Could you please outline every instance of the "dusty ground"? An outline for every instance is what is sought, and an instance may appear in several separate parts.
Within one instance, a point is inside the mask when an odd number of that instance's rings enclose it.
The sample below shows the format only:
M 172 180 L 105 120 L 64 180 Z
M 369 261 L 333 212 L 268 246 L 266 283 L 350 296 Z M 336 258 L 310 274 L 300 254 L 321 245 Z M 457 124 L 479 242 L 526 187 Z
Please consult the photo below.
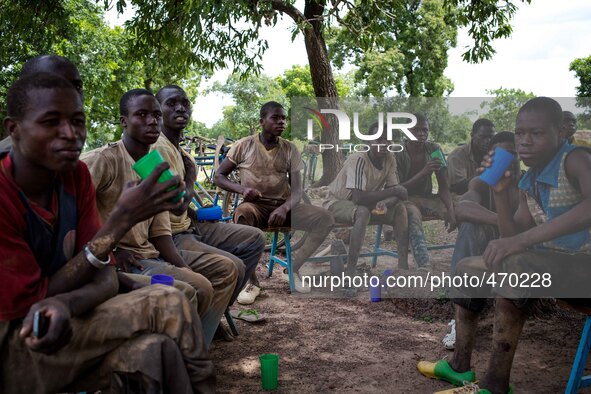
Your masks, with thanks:
M 422 359 L 433 360 L 452 355 L 440 345 L 453 311 L 446 297 L 431 299 L 387 299 L 377 303 L 370 302 L 368 292 L 360 292 L 355 299 L 302 298 L 289 294 L 287 284 L 280 277 L 279 272 L 271 278 L 265 278 L 262 264 L 259 268 L 259 277 L 265 289 L 265 296 L 258 298 L 253 307 L 266 316 L 266 322 L 256 325 L 237 320 L 240 335 L 232 342 L 215 341 L 210 352 L 217 366 L 219 392 L 261 392 L 258 356 L 265 353 L 278 353 L 280 357 L 279 392 L 307 393 L 332 391 L 343 392 L 429 393 L 452 387 L 447 383 L 425 379 L 416 369 L 416 362 Z M 533 319 L 527 322 L 518 348 L 511 379 L 515 393 L 558 393 L 564 391 L 584 320 L 582 315 L 561 309 L 557 309 L 542 318 Z M 483 375 L 488 361 L 492 327 L 492 315 L 490 309 L 480 322 L 473 363 L 478 377 Z M 455 234 L 445 234 L 441 223 L 431 222 L 426 230 L 429 241 L 440 243 L 455 239 Z M 452 250 L 431 252 L 432 265 L 440 269 L 448 269 Z M 385 268 L 388 262 L 381 259 L 377 270 Z M 327 264 L 318 269 L 328 270 Z

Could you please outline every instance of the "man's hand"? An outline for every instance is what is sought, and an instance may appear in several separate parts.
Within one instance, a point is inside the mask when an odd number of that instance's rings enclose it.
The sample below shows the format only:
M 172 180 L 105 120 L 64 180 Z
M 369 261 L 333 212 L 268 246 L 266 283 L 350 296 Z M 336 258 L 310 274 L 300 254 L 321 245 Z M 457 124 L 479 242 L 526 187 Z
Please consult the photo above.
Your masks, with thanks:
M 448 233 L 450 233 L 457 228 L 457 221 L 455 213 L 455 209 L 451 212 L 446 212 L 444 222 L 446 228 Z
M 180 190 L 185 189 L 185 184 L 178 175 L 163 183 L 156 182 L 160 175 L 169 167 L 169 163 L 161 163 L 154 170 L 149 177 L 137 184 L 130 184 L 121 194 L 112 214 L 122 218 L 128 218 L 132 225 L 152 217 L 157 214 L 163 211 L 172 211 L 180 208 L 183 201 L 172 202 L 173 199 L 178 196 Z M 171 188 L 174 190 L 166 191 Z
M 143 266 L 138 262 L 142 257 L 130 251 L 122 249 L 118 249 L 113 253 L 116 260 L 116 266 L 121 270 L 128 273 L 132 272 L 134 267 L 140 269 L 138 270 L 143 270 Z
M 134 280 L 130 277 L 126 275 L 122 272 L 117 272 L 117 274 L 119 285 L 119 293 L 121 294 L 136 290 L 148 286 L 147 284 L 141 283 Z
M 519 236 L 513 236 L 515 237 L 501 238 L 496 240 L 490 241 L 483 255 L 484 262 L 489 270 L 496 272 L 498 272 L 501 266 L 503 259 L 511 255 L 525 251 L 526 247 L 521 242 Z
M 262 197 L 262 193 L 256 189 L 252 188 L 245 187 L 242 193 L 241 193 L 243 196 L 243 200 L 246 202 L 252 202 Z
M 52 354 L 68 344 L 72 336 L 72 330 L 70 322 L 71 314 L 67 306 L 61 301 L 53 297 L 49 297 L 33 305 L 24 320 L 19 336 L 32 351 L 48 354 Z M 33 324 L 34 316 L 36 311 L 40 311 L 48 320 L 48 326 L 47 333 L 39 338 L 33 337 Z
M 173 215 L 179 216 L 183 215 L 188 209 L 194 195 L 195 191 L 192 186 L 187 186 L 185 196 L 183 197 L 181 206 L 178 208 L 170 211 Z
M 388 209 L 386 204 L 385 201 L 380 201 L 376 203 L 375 207 L 371 212 L 372 214 L 377 215 L 384 215 L 386 214 Z
M 423 176 L 427 176 L 432 174 L 432 173 L 437 171 L 441 168 L 442 164 L 440 160 L 438 159 L 432 159 L 427 162 L 425 166 L 420 172 Z
M 288 210 L 282 206 L 273 211 L 270 216 L 268 221 L 268 225 L 270 228 L 274 228 L 282 226 L 285 222 L 287 215 Z
M 513 172 L 513 166 L 510 166 L 505 172 L 502 177 L 493 188 L 494 193 L 501 193 L 508 189 L 512 182 L 518 175 Z M 480 175 L 487 168 L 491 166 L 494 159 L 494 150 L 490 150 L 488 154 L 484 156 L 481 165 L 482 167 L 478 168 L 477 171 Z

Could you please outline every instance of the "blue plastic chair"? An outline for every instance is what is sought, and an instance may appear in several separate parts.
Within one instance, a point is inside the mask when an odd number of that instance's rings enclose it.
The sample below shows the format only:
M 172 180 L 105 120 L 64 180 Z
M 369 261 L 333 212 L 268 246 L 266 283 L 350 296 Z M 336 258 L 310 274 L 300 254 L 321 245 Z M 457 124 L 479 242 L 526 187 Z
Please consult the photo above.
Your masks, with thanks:
M 273 236 L 270 254 L 270 259 L 268 267 L 268 272 L 267 277 L 272 277 L 273 269 L 275 263 L 287 269 L 288 273 L 290 290 L 294 293 L 295 289 L 293 278 L 292 263 L 291 253 L 290 236 L 291 229 L 286 227 L 268 229 L 264 231 L 270 232 L 273 231 Z M 285 240 L 286 256 L 284 259 L 278 256 L 277 257 L 278 242 L 280 233 L 282 234 Z
M 583 376 L 587 359 L 591 348 L 591 315 L 588 315 L 585 322 L 581 336 L 577 352 L 574 360 L 569 379 L 565 393 L 568 394 L 575 394 L 582 388 L 591 386 L 591 375 Z

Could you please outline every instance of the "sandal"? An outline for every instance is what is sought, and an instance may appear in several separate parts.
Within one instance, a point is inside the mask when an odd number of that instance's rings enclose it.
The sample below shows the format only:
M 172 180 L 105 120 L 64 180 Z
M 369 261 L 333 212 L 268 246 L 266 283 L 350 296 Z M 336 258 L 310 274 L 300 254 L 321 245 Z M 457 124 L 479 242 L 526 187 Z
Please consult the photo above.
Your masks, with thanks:
M 420 373 L 427 377 L 446 381 L 456 386 L 464 386 L 465 383 L 471 383 L 475 381 L 475 373 L 472 371 L 468 371 L 461 373 L 454 371 L 446 360 L 440 360 L 437 362 L 420 361 L 417 366 Z
M 233 318 L 245 321 L 251 323 L 257 323 L 265 321 L 265 317 L 261 315 L 254 309 L 247 309 L 239 311 L 235 310 L 230 310 L 230 314 Z

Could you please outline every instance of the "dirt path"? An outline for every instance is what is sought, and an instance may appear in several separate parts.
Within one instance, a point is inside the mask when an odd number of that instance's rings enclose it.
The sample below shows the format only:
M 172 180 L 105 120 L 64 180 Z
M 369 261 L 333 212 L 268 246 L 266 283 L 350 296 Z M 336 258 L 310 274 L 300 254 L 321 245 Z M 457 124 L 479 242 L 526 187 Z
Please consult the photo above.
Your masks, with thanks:
M 448 299 L 393 299 L 371 304 L 368 292 L 362 292 L 354 299 L 309 299 L 288 294 L 288 285 L 276 275 L 269 279 L 264 277 L 263 267 L 259 265 L 259 277 L 267 295 L 259 298 L 253 306 L 267 318 L 264 324 L 254 325 L 238 321 L 240 335 L 232 342 L 214 342 L 211 353 L 217 367 L 219 392 L 227 393 L 244 392 L 261 392 L 258 356 L 265 353 L 278 353 L 280 357 L 279 392 L 304 393 L 333 391 L 345 392 L 429 393 L 451 387 L 446 383 L 425 379 L 416 369 L 417 360 L 451 356 L 451 352 L 444 350 L 440 342 L 452 313 Z M 544 319 L 531 320 L 527 322 L 518 348 L 511 380 L 516 393 L 558 393 L 564 391 L 584 320 L 583 315 L 558 309 Z M 479 323 L 478 337 L 472 362 L 478 377 L 484 374 L 489 355 L 492 327 L 492 316 L 490 310 Z M 442 269 L 449 266 L 451 250 L 432 252 L 432 264 Z M 456 236 L 444 234 L 441 227 L 432 231 L 438 242 L 444 242 Z

